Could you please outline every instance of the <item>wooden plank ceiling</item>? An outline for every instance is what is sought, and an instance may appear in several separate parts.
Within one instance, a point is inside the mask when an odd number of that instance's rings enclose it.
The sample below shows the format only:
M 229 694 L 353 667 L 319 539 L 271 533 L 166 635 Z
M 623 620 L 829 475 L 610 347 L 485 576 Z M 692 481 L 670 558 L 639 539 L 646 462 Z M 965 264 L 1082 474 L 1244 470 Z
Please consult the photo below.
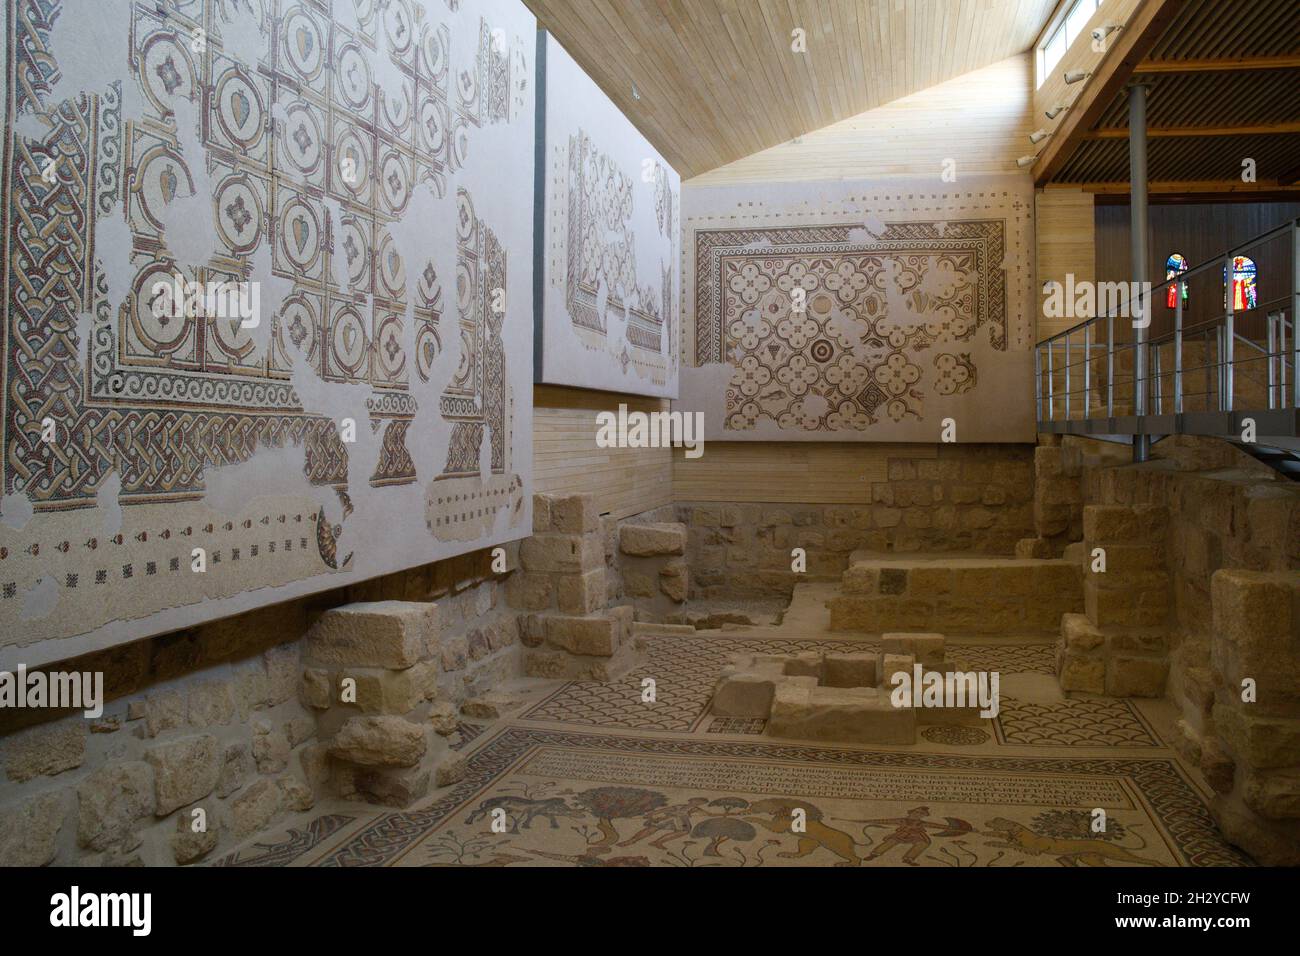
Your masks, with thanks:
M 1146 37 L 1125 37 L 1144 52 L 1127 64 L 1107 54 L 1073 108 L 1083 120 L 1059 139 L 1035 169 L 1038 184 L 1068 184 L 1102 194 L 1128 194 L 1128 82 L 1140 80 L 1148 87 L 1148 171 L 1153 195 L 1199 198 L 1262 198 L 1267 194 L 1292 192 L 1300 178 L 1300 2 L 1289 0 L 1145 0 L 1153 30 Z M 1256 183 L 1242 182 L 1243 159 L 1254 159 Z
M 986 66 L 1030 48 L 1058 0 L 524 0 L 536 16 L 685 179 L 901 97 Z M 791 51 L 794 29 L 805 30 L 807 53 Z

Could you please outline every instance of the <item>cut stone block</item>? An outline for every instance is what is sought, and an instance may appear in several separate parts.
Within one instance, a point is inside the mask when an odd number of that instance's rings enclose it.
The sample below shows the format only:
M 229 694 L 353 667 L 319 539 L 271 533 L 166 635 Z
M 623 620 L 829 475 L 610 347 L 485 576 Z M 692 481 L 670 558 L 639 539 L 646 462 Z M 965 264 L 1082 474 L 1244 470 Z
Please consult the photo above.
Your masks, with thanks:
M 556 532 L 537 533 L 520 543 L 520 562 L 524 570 L 534 572 L 582 573 L 604 567 L 604 550 L 598 534 L 567 534 Z
M 890 632 L 882 634 L 881 649 L 884 654 L 910 655 L 924 665 L 941 664 L 944 659 L 944 635 L 930 632 Z
M 617 651 L 622 641 L 622 626 L 619 620 L 611 616 L 572 617 L 568 616 L 553 616 L 546 619 L 547 642 L 554 647 L 579 655 L 610 657 Z
M 771 709 L 776 684 L 780 675 L 752 670 L 730 669 L 731 673 L 725 670 L 716 685 L 712 705 L 713 715 L 729 717 L 767 718 Z
M 584 534 L 600 530 L 600 516 L 596 506 L 594 496 L 589 493 L 581 493 L 559 496 L 552 496 L 550 502 L 550 516 L 552 525 L 555 531 L 571 534 Z
M 684 523 L 675 523 L 624 524 L 619 527 L 619 542 L 622 553 L 635 556 L 673 555 L 684 555 L 688 535 Z
M 392 716 L 357 716 L 349 719 L 341 728 L 330 746 L 330 755 L 338 759 L 365 766 L 409 767 L 415 765 L 426 752 L 427 742 L 422 728 L 400 717 Z
M 393 601 L 351 603 L 326 611 L 309 629 L 306 640 L 306 652 L 309 662 L 320 666 L 337 668 L 355 666 L 400 669 L 412 666 L 436 647 L 439 632 L 437 607 L 434 603 Z
M 556 592 L 559 611 L 568 614 L 588 614 L 600 610 L 606 604 L 606 570 L 603 566 L 581 574 L 568 574 L 558 576 L 556 580 Z
M 873 688 L 824 688 L 787 681 L 778 685 L 773 701 L 767 731 L 778 736 L 821 741 L 848 742 L 868 741 L 885 744 L 909 744 L 915 741 L 916 715 L 911 707 L 894 708 L 888 694 Z

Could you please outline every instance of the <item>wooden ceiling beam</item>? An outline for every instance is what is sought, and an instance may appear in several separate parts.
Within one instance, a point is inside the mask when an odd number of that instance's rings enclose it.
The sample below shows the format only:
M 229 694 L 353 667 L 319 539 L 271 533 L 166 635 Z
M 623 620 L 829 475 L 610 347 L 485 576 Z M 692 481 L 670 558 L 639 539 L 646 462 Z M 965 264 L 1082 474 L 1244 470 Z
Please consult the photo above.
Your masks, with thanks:
M 1300 199 L 1300 185 L 1268 181 L 1253 183 L 1243 183 L 1238 180 L 1195 180 L 1191 181 L 1153 181 L 1148 184 L 1149 201 L 1158 204 L 1229 202 L 1262 202 L 1271 201 L 1294 202 Z M 1127 204 L 1130 200 L 1131 184 L 1126 181 L 1068 183 L 1048 184 L 1045 189 L 1079 190 L 1093 194 L 1097 204 Z
M 1189 137 L 1208 137 L 1285 134 L 1300 133 L 1300 121 L 1243 126 L 1217 127 L 1160 127 L 1148 128 L 1147 133 L 1148 138 Z M 1087 140 L 1127 139 L 1129 132 L 1128 127 L 1110 127 L 1092 130 L 1084 134 L 1081 138 Z
M 1159 74 L 1282 69 L 1300 68 L 1300 56 L 1273 56 L 1269 57 L 1241 57 L 1237 58 L 1142 61 L 1134 70 L 1134 74 Z
M 1035 185 L 1042 186 L 1060 171 L 1088 130 L 1096 123 L 1173 20 L 1183 9 L 1186 0 L 1144 0 L 1141 7 L 1136 10 L 1085 84 L 1067 115 L 1040 154 L 1034 168 Z

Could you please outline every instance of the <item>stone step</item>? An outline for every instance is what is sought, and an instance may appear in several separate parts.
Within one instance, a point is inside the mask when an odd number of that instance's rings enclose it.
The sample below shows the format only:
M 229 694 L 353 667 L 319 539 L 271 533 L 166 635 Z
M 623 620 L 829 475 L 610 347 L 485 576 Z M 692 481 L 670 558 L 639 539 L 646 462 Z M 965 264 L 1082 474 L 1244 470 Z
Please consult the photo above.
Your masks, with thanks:
M 1031 559 L 978 555 L 889 555 L 856 551 L 841 579 L 841 593 L 828 601 L 831 631 L 931 631 L 947 633 L 992 634 L 1058 629 L 1063 614 L 1084 610 L 1084 599 L 1081 570 L 1076 562 L 1063 559 Z

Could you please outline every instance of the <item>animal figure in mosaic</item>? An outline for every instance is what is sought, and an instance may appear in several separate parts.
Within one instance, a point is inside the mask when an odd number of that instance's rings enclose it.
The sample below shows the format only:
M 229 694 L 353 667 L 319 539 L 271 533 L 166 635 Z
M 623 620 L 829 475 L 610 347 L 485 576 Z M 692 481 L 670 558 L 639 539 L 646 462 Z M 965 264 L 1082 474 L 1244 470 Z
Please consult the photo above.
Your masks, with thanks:
M 580 819 L 584 814 L 568 805 L 564 798 L 533 799 L 510 795 L 487 798 L 464 820 L 468 824 L 473 824 L 488 816 L 498 809 L 504 811 L 511 820 L 510 833 L 519 833 L 520 827 L 530 828 L 534 818 L 541 816 L 548 820 L 552 829 L 560 828 L 556 817 Z
M 777 834 L 790 833 L 795 810 L 804 810 L 806 829 L 799 836 L 796 850 L 778 853 L 781 858 L 797 859 L 809 856 L 821 847 L 841 858 L 836 866 L 858 866 L 862 862 L 855 849 L 860 846 L 851 835 L 824 822 L 822 810 L 807 801 L 790 798 L 770 798 L 751 803 L 750 811 L 768 816 L 744 817 L 746 821 Z
M 1017 850 L 1031 856 L 1046 855 L 1053 856 L 1062 866 L 1106 866 L 1112 863 L 1120 864 L 1160 866 L 1160 862 L 1137 856 L 1128 849 L 1099 840 L 1092 839 L 1064 838 L 1042 835 L 1014 821 L 998 817 L 989 821 L 984 835 L 996 839 L 992 846 Z
M 628 846 L 654 835 L 654 839 L 650 840 L 650 845 L 660 849 L 668 849 L 666 844 L 675 839 L 684 839 L 691 835 L 695 824 L 692 818 L 695 814 L 704 812 L 703 807 L 708 801 L 708 797 L 693 797 L 681 803 L 671 804 L 653 809 L 644 815 L 642 829 L 632 836 L 616 844 L 620 847 Z

